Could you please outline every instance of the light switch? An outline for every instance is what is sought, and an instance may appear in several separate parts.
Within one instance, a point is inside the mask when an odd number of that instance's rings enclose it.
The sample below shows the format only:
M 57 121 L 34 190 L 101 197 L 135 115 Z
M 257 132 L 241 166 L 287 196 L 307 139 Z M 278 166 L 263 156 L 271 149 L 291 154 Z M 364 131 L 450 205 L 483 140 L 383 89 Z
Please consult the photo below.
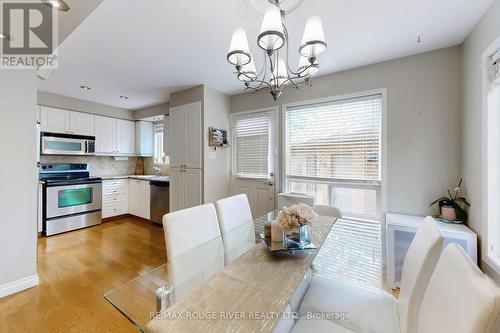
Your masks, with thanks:
M 216 152 L 214 151 L 210 151 L 208 155 L 209 159 L 215 160 L 216 158 Z

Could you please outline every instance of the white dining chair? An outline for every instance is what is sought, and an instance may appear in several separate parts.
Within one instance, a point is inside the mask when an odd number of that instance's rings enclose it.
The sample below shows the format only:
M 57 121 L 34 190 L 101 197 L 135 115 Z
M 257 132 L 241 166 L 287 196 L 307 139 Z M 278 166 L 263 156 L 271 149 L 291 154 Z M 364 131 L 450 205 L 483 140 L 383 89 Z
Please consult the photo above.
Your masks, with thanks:
M 216 211 L 213 204 L 207 204 L 166 214 L 163 218 L 163 222 L 166 246 L 169 283 L 173 286 L 173 298 L 174 302 L 180 298 L 192 289 L 206 282 L 216 273 L 224 268 L 224 257 L 223 246 Z
M 248 199 L 245 193 L 218 200 L 215 204 L 224 248 L 224 252 L 225 266 L 233 261 L 255 244 L 255 230 L 251 211 Z
M 439 333 L 443 332 L 464 333 L 474 332 L 489 333 L 500 333 L 500 288 L 478 268 L 459 245 L 452 243 L 444 249 L 424 295 L 420 312 L 418 318 L 417 333 Z
M 282 209 L 284 207 L 288 207 L 297 204 L 301 203 L 306 204 L 310 206 L 313 206 L 314 202 L 314 197 L 309 195 L 297 193 L 278 193 L 278 203 L 277 205 L 278 209 Z
M 313 277 L 309 288 L 303 300 L 300 310 L 301 316 L 306 316 L 311 313 L 349 313 L 349 320 L 331 320 L 348 329 L 363 332 L 367 331 L 384 333 L 399 332 L 400 326 L 402 333 L 415 333 L 416 318 L 425 290 L 438 259 L 443 245 L 443 238 L 433 218 L 428 217 L 423 220 L 407 253 L 403 266 L 400 296 L 397 300 L 389 293 L 382 290 L 357 287 L 340 281 L 319 277 Z
M 436 266 L 424 295 L 418 315 L 418 319 L 415 329 L 415 333 L 443 333 L 447 332 L 460 333 L 500 333 L 500 288 L 479 269 L 458 244 L 450 244 L 443 251 Z M 309 320 L 305 318 L 297 322 L 291 332 L 296 333 L 307 333 L 311 332 L 320 333 L 352 333 L 357 331 L 351 330 L 327 320 Z M 363 332 L 372 332 L 371 327 L 364 329 Z M 397 332 L 406 332 L 402 327 Z
M 339 219 L 342 218 L 342 215 L 341 210 L 335 207 L 323 205 L 315 205 L 314 204 L 313 209 L 318 215 L 334 217 Z

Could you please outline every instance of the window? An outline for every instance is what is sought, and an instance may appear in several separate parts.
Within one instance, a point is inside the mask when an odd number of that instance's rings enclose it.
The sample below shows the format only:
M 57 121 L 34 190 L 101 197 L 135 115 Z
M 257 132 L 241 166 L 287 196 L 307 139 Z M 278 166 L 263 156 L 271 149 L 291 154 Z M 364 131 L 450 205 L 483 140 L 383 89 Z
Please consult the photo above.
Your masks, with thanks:
M 154 127 L 154 152 L 153 156 L 154 160 L 154 164 L 163 164 L 164 162 L 164 158 L 163 160 L 164 155 L 163 142 L 164 128 L 163 123 L 155 123 L 153 129 Z
M 237 177 L 248 178 L 267 178 L 269 173 L 269 163 L 272 159 L 270 154 L 271 148 L 270 142 L 271 120 L 271 116 L 269 112 L 255 113 L 235 116 L 234 121 L 235 160 L 234 172 Z
M 489 266 L 493 268 L 500 274 L 500 221 L 498 218 L 498 203 L 500 199 L 500 189 L 497 185 L 500 181 L 500 157 L 498 153 L 498 148 L 500 144 L 500 115 L 498 111 L 500 108 L 500 37 L 483 53 L 483 84 L 485 89 L 483 89 L 483 100 L 487 102 L 483 104 L 483 132 L 485 135 L 483 138 L 483 153 L 487 159 L 485 161 L 486 165 L 485 176 L 483 179 L 483 188 L 485 192 L 483 195 L 483 210 L 486 216 L 486 224 L 485 228 L 486 240 L 483 240 L 483 253 L 485 253 L 484 259 Z M 474 209 L 479 209 L 476 205 L 476 208 L 472 207 Z
M 289 107 L 285 110 L 285 184 L 287 191 L 312 195 L 318 204 L 328 204 L 339 208 L 348 216 L 371 219 L 380 218 L 380 207 L 382 127 L 382 93 L 367 96 Z

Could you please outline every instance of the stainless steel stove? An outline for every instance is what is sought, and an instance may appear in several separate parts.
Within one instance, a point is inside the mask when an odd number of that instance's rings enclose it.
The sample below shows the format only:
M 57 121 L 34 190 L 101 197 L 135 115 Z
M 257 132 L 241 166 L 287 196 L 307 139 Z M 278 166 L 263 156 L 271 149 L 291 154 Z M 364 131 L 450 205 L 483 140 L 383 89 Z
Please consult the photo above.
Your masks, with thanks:
M 49 164 L 40 164 L 39 173 L 39 178 L 44 182 L 43 189 L 43 234 L 48 236 L 65 232 L 90 226 L 100 224 L 102 219 L 101 211 L 102 205 L 102 180 L 97 177 L 91 177 L 88 164 L 59 163 Z

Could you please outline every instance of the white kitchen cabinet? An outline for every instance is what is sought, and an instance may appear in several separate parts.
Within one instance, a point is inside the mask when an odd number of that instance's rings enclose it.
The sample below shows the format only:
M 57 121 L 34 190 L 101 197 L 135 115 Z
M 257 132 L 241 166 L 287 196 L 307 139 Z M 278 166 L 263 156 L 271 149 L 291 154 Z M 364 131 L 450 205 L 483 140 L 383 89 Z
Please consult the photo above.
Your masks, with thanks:
M 139 180 L 131 179 L 129 181 L 129 213 L 136 216 L 139 216 Z
M 150 219 L 150 186 L 149 181 L 145 181 L 134 179 L 129 179 L 129 213 L 133 215 L 141 217 L 145 219 Z
M 95 126 L 96 142 L 96 146 L 95 150 L 97 154 L 104 154 L 111 155 L 116 154 L 117 150 L 116 135 L 116 119 L 108 117 L 99 116 L 95 116 Z
M 87 136 L 95 136 L 94 123 L 94 115 L 80 112 L 76 112 L 52 107 L 40 106 L 40 113 L 41 131 L 55 133 L 80 135 Z
M 185 169 L 183 173 L 184 173 L 184 190 L 185 188 L 184 197 L 184 204 L 185 208 L 189 208 L 202 204 L 202 185 L 201 170 L 197 169 Z
M 139 121 L 135 123 L 136 129 L 136 154 L 140 156 L 153 156 L 153 123 L 148 121 Z
M 84 113 L 78 112 L 70 112 L 70 133 L 73 134 L 87 136 L 95 136 L 95 116 L 91 114 Z
M 139 181 L 139 215 L 137 215 L 141 217 L 148 220 L 150 219 L 150 185 L 149 181 Z
M 120 154 L 131 155 L 135 155 L 136 152 L 135 147 L 135 122 L 126 120 L 116 119 L 116 131 L 117 153 Z
M 120 179 L 118 180 L 103 180 L 102 185 L 102 217 L 107 218 L 120 215 L 127 214 L 129 209 L 128 208 L 128 179 Z
M 117 156 L 124 155 L 131 156 L 129 155 L 135 156 L 135 123 L 132 121 L 118 119 L 100 116 L 95 116 L 96 154 L 103 155 Z
M 163 141 L 164 153 L 169 156 L 171 155 L 170 136 L 171 136 L 170 121 L 170 117 L 171 116 L 167 115 L 164 118 L 163 122 L 164 128 L 163 137 Z
M 175 211 L 200 205 L 202 202 L 201 169 L 170 169 L 170 207 L 171 211 Z
M 40 127 L 42 132 L 69 134 L 69 121 L 70 123 L 69 115 L 69 111 L 61 109 L 44 106 L 40 106 Z
M 169 145 L 171 168 L 202 168 L 202 136 L 201 113 L 201 103 L 198 102 L 176 107 L 170 109 L 169 122 L 169 142 L 166 143 Z

